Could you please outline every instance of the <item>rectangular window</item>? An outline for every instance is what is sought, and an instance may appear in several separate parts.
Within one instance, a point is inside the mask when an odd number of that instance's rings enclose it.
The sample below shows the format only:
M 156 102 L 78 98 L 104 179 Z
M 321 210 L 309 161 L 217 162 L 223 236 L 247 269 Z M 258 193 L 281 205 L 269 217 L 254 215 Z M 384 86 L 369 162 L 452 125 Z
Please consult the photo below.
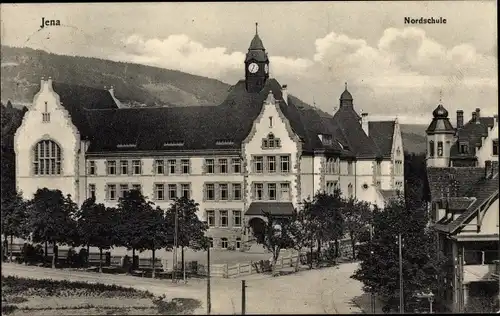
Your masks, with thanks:
M 334 191 L 334 192 L 338 190 L 339 189 L 339 185 L 338 181 L 334 181 L 333 187 Z
M 96 175 L 97 171 L 96 173 L 96 162 L 94 161 L 89 161 L 89 174 L 92 175 Z
M 133 169 L 133 174 L 136 175 L 140 175 L 142 173 L 141 162 L 140 160 L 134 160 L 132 161 Z
M 281 183 L 280 186 L 280 199 L 283 201 L 289 201 L 290 199 L 290 192 L 289 183 Z
M 96 188 L 95 184 L 89 184 L 89 197 L 92 198 L 96 198 Z
M 205 163 L 206 173 L 209 174 L 213 174 L 214 172 L 214 159 L 205 159 Z
M 232 172 L 235 173 L 240 173 L 241 171 L 241 160 L 238 158 L 233 158 L 232 161 Z
M 174 159 L 170 159 L 172 160 L 168 160 L 169 174 L 175 174 L 176 172 L 176 160 Z
M 182 197 L 189 199 L 190 199 L 190 184 L 181 184 L 181 191 Z
M 164 200 L 165 198 L 164 184 L 155 184 L 155 199 L 158 200 Z
M 353 162 L 349 161 L 348 163 L 347 170 L 348 175 L 352 175 L 353 173 Z
M 116 173 L 116 161 L 108 161 L 107 164 L 107 174 L 110 175 L 115 175 Z
M 155 163 L 155 170 L 156 174 L 160 175 L 164 174 L 164 160 L 156 160 Z
M 228 211 L 226 210 L 221 210 L 219 214 L 220 225 L 218 226 L 223 227 L 228 227 Z
M 288 173 L 290 169 L 290 165 L 289 167 L 290 161 L 289 156 L 281 156 L 280 159 L 280 164 L 281 172 L 284 173 Z
M 120 196 L 121 198 L 125 198 L 126 191 L 127 193 L 128 191 L 128 184 L 120 184 Z
M 255 183 L 254 186 L 254 195 L 256 200 L 263 200 L 263 184 L 261 183 Z
M 326 181 L 326 186 L 325 193 L 331 195 L 334 193 L 334 185 L 333 181 L 328 181 L 327 183 Z
M 498 156 L 499 154 L 499 144 L 498 139 L 496 139 L 492 141 L 492 146 L 493 146 L 492 150 L 492 154 L 495 156 Z
M 128 173 L 128 161 L 124 160 L 126 161 L 120 161 L 120 173 L 123 175 L 127 175 Z
M 175 184 L 169 184 L 168 187 L 169 196 L 169 200 L 172 200 L 176 199 L 177 195 L 177 185 Z
M 274 183 L 270 183 L 266 186 L 268 186 L 268 196 L 269 200 L 276 200 L 276 184 Z
M 219 184 L 220 196 L 220 200 L 228 200 L 228 184 Z
M 467 142 L 460 142 L 460 146 L 459 150 L 461 154 L 468 154 L 468 146 Z
M 396 189 L 401 190 L 402 186 L 402 182 L 401 181 L 397 181 L 396 184 Z
M 434 156 L 435 152 L 434 141 L 429 141 L 429 156 L 432 157 Z
M 189 159 L 182 159 L 181 162 L 182 174 L 189 174 L 190 172 L 190 163 Z
M 111 200 L 116 200 L 117 198 L 116 185 L 114 184 L 109 184 L 108 187 L 108 199 Z
M 215 227 L 215 211 L 211 210 L 207 210 L 209 211 L 206 211 L 207 223 L 209 227 Z
M 276 157 L 274 156 L 267 156 L 267 162 L 268 172 L 272 173 L 276 172 Z
M 141 184 L 133 184 L 132 187 L 132 189 L 137 191 L 142 192 L 142 189 Z
M 228 173 L 228 164 L 227 159 L 220 159 L 218 160 L 219 164 L 219 172 L 223 174 Z
M 232 199 L 235 200 L 241 200 L 242 196 L 241 195 L 241 184 L 237 183 L 233 183 L 232 186 Z
M 228 239 L 224 237 L 225 238 L 221 238 L 221 249 L 227 249 L 228 245 Z
M 233 218 L 232 219 L 232 226 L 235 227 L 241 227 L 242 223 L 241 219 L 242 219 L 241 211 L 239 210 L 233 210 L 232 213 Z
M 381 181 L 379 180 L 376 181 L 376 185 L 379 189 L 381 186 Z
M 211 184 L 206 184 L 206 200 L 210 200 L 211 201 L 215 200 L 215 188 L 214 184 L 210 183 Z
M 254 159 L 254 172 L 258 173 L 262 173 L 263 171 L 263 157 L 261 156 L 256 156 Z

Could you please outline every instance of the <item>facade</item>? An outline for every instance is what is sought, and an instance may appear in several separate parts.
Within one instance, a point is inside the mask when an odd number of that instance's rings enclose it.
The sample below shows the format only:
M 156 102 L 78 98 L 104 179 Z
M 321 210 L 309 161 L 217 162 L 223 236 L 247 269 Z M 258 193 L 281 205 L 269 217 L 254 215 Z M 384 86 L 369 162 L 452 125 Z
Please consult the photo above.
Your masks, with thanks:
M 214 240 L 214 247 L 239 248 L 251 238 L 248 228 L 252 218 L 260 218 L 263 210 L 286 216 L 305 199 L 320 191 L 331 192 L 338 188 L 346 195 L 370 202 L 382 207 L 386 198 L 403 189 L 404 153 L 398 121 L 370 122 L 367 114 L 359 115 L 354 108 L 353 97 L 346 88 L 340 98 L 340 108 L 333 115 L 317 110 L 288 93 L 287 87 L 269 76 L 269 58 L 260 37 L 257 33 L 251 42 L 244 64 L 246 77 L 232 86 L 225 101 L 217 106 L 133 108 L 121 108 L 113 91 L 69 85 L 42 79 L 40 89 L 15 136 L 17 188 L 29 199 L 38 188 L 47 187 L 69 193 L 79 205 L 86 199 L 92 196 L 109 206 L 115 205 L 125 190 L 136 188 L 162 208 L 167 208 L 173 198 L 185 195 L 200 203 L 200 218 L 207 221 L 210 227 L 208 234 Z
M 433 226 L 438 236 L 438 247 L 449 260 L 449 268 L 446 279 L 441 281 L 444 285 L 439 295 L 453 312 L 476 312 L 474 301 L 480 297 L 487 297 L 492 304 L 499 296 L 498 281 L 499 239 L 499 205 L 498 195 L 499 191 L 498 166 L 498 116 L 490 117 L 479 117 L 480 109 L 475 110 L 469 123 L 463 124 L 463 111 L 457 111 L 457 128 L 453 127 L 449 121 L 447 110 L 440 104 L 433 113 L 434 118 L 428 129 L 427 171 L 432 200 L 432 213 Z

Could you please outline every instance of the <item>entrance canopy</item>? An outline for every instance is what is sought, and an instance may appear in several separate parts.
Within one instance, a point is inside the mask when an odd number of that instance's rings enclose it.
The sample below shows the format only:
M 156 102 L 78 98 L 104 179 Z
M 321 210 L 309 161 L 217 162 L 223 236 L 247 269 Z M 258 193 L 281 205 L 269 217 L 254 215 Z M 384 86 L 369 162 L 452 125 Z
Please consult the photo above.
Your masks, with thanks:
M 249 207 L 245 215 L 248 216 L 264 216 L 263 212 L 268 212 L 272 215 L 281 215 L 292 216 L 294 208 L 292 202 L 252 202 Z

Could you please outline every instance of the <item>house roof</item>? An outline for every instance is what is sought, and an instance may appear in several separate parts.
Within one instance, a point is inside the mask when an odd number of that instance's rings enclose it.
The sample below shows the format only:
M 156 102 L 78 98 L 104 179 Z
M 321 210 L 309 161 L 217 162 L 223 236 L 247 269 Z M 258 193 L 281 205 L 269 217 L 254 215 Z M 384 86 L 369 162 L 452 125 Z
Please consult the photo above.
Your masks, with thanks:
M 379 190 L 380 193 L 385 201 L 388 201 L 392 199 L 397 198 L 398 194 L 398 191 L 396 190 Z
M 92 133 L 92 131 L 86 120 L 86 109 L 98 110 L 101 109 L 119 109 L 110 92 L 106 90 L 76 85 L 71 85 L 55 82 L 52 85 L 54 91 L 59 95 L 62 106 L 69 112 L 72 121 L 79 131 L 83 138 L 88 138 Z
M 388 140 L 393 137 L 394 122 L 371 123 L 381 127 L 374 131 L 381 150 L 373 140 L 365 134 L 359 122 L 360 118 L 352 106 L 341 107 L 333 117 L 305 103 L 293 95 L 288 95 L 287 102 L 283 102 L 281 86 L 277 80 L 269 79 L 259 93 L 247 93 L 244 80 L 238 81 L 231 89 L 224 102 L 217 106 L 118 108 L 109 91 L 59 83 L 53 83 L 54 91 L 60 95 L 62 104 L 69 112 L 74 123 L 85 139 L 91 140 L 88 153 L 151 151 L 222 150 L 239 150 L 243 141 L 250 132 L 254 121 L 260 113 L 265 99 L 271 91 L 279 107 L 290 123 L 291 129 L 301 139 L 304 152 L 323 151 L 330 154 L 356 158 L 373 158 L 381 156 L 390 146 Z M 322 142 L 318 134 L 331 135 L 332 142 Z
M 459 159 L 476 158 L 476 147 L 480 147 L 482 144 L 482 137 L 486 137 L 488 134 L 488 129 L 494 126 L 494 117 L 480 117 L 476 120 L 471 120 L 465 124 L 462 128 L 458 129 L 456 134 L 457 136 L 457 141 L 451 146 L 450 153 L 451 158 L 455 159 Z M 459 149 L 462 142 L 468 145 L 468 153 L 461 153 Z
M 385 158 L 391 157 L 392 151 L 393 140 L 395 124 L 395 121 L 381 121 L 375 122 L 369 122 L 369 135 L 371 139 L 372 139 L 379 150 L 380 154 Z
M 252 202 L 249 207 L 245 215 L 260 215 L 260 216 L 264 215 L 262 211 L 268 212 L 272 215 L 292 215 L 294 208 L 292 202 Z
M 342 135 L 346 142 L 346 144 L 341 144 L 344 148 L 348 147 L 348 150 L 354 153 L 359 158 L 374 158 L 379 157 L 382 155 L 379 151 L 373 139 L 367 136 L 359 122 L 361 118 L 356 112 L 352 106 L 341 106 L 334 115 L 332 122 L 337 128 L 338 133 Z
M 451 221 L 446 218 L 434 225 L 434 228 L 440 231 L 448 233 L 454 233 L 477 212 L 484 203 L 498 195 L 499 190 L 498 177 L 498 173 L 492 176 L 486 177 L 485 168 L 428 168 L 428 175 L 431 194 L 433 200 L 447 201 L 447 209 L 452 210 L 463 211 L 457 219 Z M 451 197 L 444 198 L 451 193 Z

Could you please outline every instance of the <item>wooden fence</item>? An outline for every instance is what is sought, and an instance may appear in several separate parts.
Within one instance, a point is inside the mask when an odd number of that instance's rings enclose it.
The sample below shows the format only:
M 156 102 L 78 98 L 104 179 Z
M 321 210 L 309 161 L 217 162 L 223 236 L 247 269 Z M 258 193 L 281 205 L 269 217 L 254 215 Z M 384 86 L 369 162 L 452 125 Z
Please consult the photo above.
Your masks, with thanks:
M 251 262 L 232 264 L 210 264 L 210 273 L 211 277 L 231 278 L 236 277 L 258 273 L 256 265 L 261 263 L 259 261 L 249 261 Z M 286 257 L 281 257 L 277 259 L 276 268 L 279 269 L 289 267 L 293 267 L 298 260 L 300 260 L 298 255 L 290 255 Z M 204 265 L 199 265 L 198 273 L 202 275 L 206 275 L 206 271 Z M 261 261 L 267 261 L 266 259 Z

